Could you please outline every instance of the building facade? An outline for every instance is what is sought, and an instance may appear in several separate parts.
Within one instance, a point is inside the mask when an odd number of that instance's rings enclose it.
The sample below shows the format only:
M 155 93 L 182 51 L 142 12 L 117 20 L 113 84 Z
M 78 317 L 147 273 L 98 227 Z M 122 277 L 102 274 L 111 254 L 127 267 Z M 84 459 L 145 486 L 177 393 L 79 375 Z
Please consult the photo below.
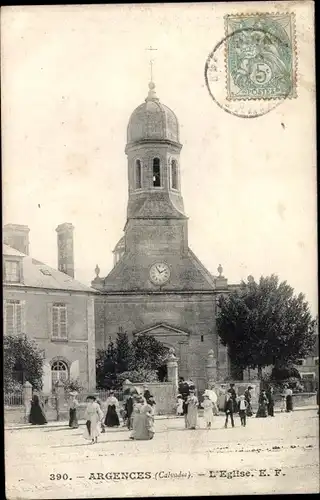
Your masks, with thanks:
M 11 224 L 4 227 L 3 265 L 4 333 L 14 335 L 23 333 L 35 341 L 42 352 L 44 361 L 43 382 L 43 393 L 50 393 L 53 385 L 57 380 L 78 380 L 86 390 L 95 390 L 95 344 L 94 301 L 95 291 L 74 279 L 73 253 L 73 240 L 71 245 L 73 227 L 69 224 L 63 224 L 58 227 L 58 263 L 60 270 L 64 264 L 65 272 L 54 269 L 28 255 L 29 249 L 29 229 L 25 226 Z M 18 381 L 24 382 L 24 375 L 17 365 L 15 372 Z
M 125 150 L 128 162 L 128 194 L 127 217 L 123 236 L 114 249 L 114 267 L 106 278 L 99 277 L 99 268 L 95 269 L 98 276 L 92 281 L 92 286 L 101 292 L 96 299 L 96 348 L 105 348 L 110 338 L 114 338 L 120 328 L 128 333 L 130 337 L 144 333 L 155 337 L 167 346 L 173 348 L 179 360 L 179 374 L 196 382 L 200 390 L 206 386 L 206 361 L 209 350 L 214 350 L 219 379 L 225 377 L 230 372 L 226 348 L 220 344 L 216 331 L 216 301 L 219 294 L 228 292 L 228 284 L 219 266 L 219 276 L 213 277 L 190 249 L 188 238 L 188 218 L 185 212 L 181 186 L 179 123 L 173 111 L 160 102 L 156 94 L 154 83 L 150 82 L 148 97 L 131 115 L 127 130 L 127 142 Z

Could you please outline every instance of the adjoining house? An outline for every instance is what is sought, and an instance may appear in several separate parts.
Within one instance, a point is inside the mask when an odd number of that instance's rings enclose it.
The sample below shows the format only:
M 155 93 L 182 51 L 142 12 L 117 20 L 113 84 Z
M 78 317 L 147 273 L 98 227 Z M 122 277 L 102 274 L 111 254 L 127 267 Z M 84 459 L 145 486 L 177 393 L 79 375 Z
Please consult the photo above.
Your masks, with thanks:
M 29 227 L 21 225 L 8 224 L 4 227 L 3 264 L 4 328 L 4 334 L 26 334 L 37 343 L 43 354 L 44 365 L 43 380 L 43 393 L 50 393 L 54 383 L 58 380 L 78 379 L 82 386 L 88 390 L 95 389 L 96 382 L 95 367 L 95 349 L 94 290 L 74 279 L 73 236 L 73 224 L 64 223 L 57 227 L 58 249 L 58 270 L 29 256 Z M 16 366 L 15 375 L 17 381 L 25 382 L 25 375 L 19 366 Z
M 319 341 L 318 318 L 316 321 L 314 332 L 314 343 L 313 348 L 310 355 L 305 358 L 300 360 L 296 367 L 299 371 L 301 378 L 303 381 L 306 388 L 312 391 L 316 387 L 318 386 L 319 378 Z

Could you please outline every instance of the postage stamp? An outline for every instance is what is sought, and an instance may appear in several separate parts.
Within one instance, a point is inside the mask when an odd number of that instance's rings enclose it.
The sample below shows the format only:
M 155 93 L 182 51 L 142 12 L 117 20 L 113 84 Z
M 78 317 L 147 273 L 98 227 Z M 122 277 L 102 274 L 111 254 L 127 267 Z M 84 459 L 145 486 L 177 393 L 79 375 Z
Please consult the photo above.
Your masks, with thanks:
M 296 84 L 296 55 L 295 18 L 293 13 L 278 14 L 274 13 L 257 13 L 241 15 L 225 15 L 225 22 L 225 57 L 227 100 L 256 100 L 292 98 L 297 97 Z

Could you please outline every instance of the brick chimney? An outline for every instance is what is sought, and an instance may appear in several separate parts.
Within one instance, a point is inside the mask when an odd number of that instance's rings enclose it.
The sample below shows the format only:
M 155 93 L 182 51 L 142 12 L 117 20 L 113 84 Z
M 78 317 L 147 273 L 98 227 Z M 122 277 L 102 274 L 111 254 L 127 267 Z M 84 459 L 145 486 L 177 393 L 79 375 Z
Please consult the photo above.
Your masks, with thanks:
M 56 229 L 57 233 L 58 255 L 58 270 L 74 278 L 74 251 L 73 234 L 74 226 L 70 223 L 64 223 L 59 225 Z
M 4 243 L 19 251 L 24 254 L 29 255 L 29 234 L 30 230 L 28 226 L 24 225 L 16 224 L 6 224 L 3 229 L 3 239 Z

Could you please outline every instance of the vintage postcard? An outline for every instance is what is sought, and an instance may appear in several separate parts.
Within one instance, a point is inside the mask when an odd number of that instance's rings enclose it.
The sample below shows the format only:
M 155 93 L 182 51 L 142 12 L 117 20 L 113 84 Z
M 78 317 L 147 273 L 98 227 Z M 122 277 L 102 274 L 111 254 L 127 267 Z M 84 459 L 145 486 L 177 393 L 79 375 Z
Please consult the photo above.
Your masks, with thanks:
M 319 434 L 316 156 L 314 3 L 309 1 L 27 6 L 3 7 L 1 13 L 2 145 L 3 186 L 4 405 L 6 498 L 11 499 L 49 499 L 297 493 L 319 493 Z

